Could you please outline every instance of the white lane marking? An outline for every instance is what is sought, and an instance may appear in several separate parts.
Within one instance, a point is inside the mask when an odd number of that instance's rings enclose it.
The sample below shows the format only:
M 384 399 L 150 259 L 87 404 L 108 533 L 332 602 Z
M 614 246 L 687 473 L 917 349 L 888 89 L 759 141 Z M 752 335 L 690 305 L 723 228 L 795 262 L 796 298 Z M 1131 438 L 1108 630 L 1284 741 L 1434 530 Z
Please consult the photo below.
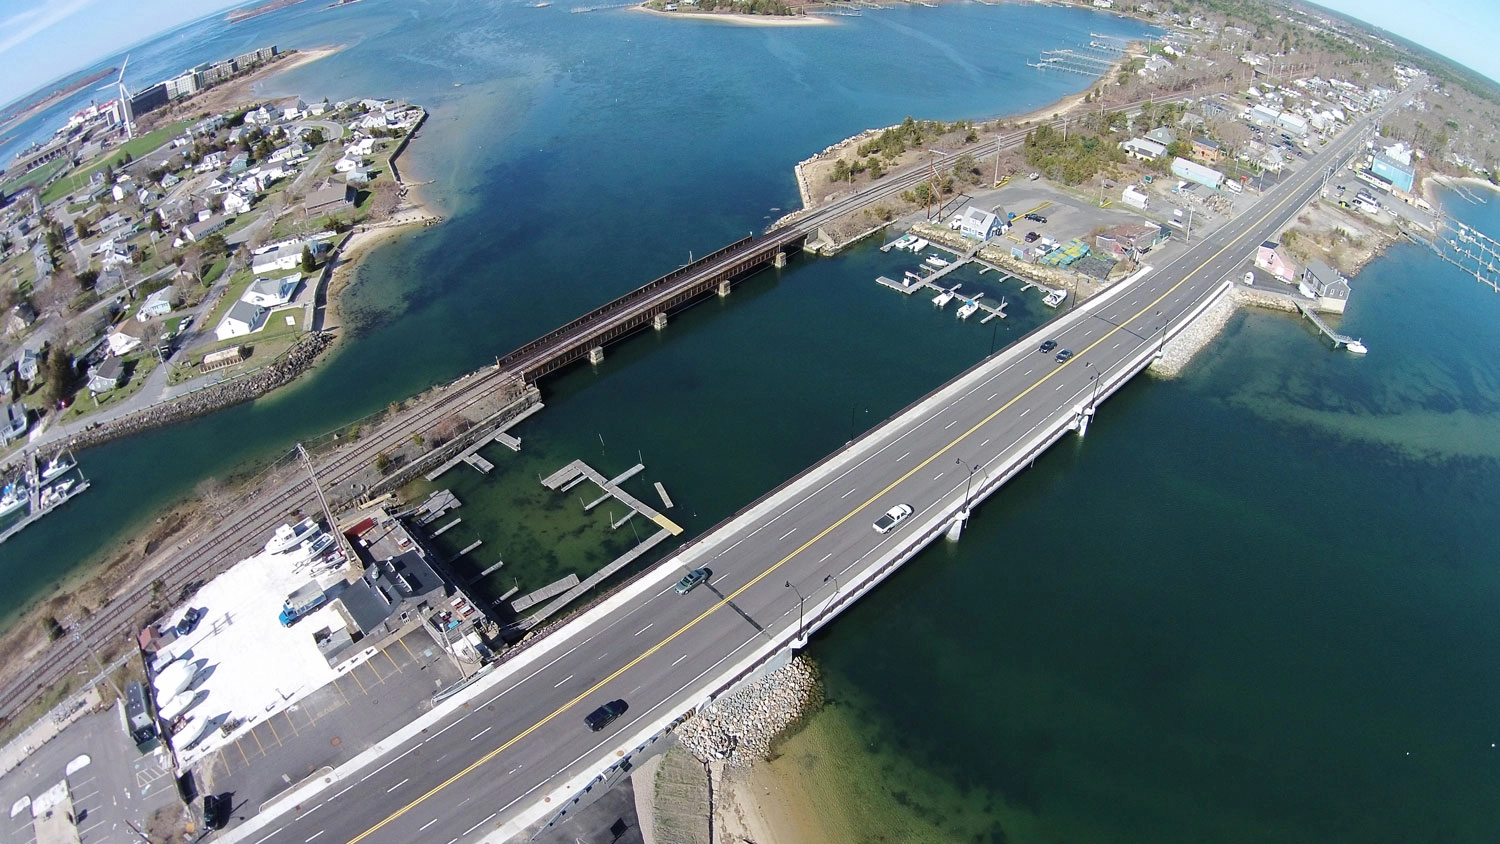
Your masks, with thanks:
M 1028 369 L 1024 377 L 1027 377 L 1032 376 L 1031 375 L 1034 370 L 1034 368 L 1030 369 Z
M 954 426 L 959 420 L 956 419 L 951 421 L 948 425 L 944 426 L 944 430 L 947 430 Z
M 819 563 L 825 562 L 832 556 L 832 552 L 828 552 L 830 553 L 824 555 L 819 561 Z
M 262 844 L 280 833 L 285 828 L 284 826 L 278 828 L 273 832 L 258 840 L 255 844 Z
M 1065 384 L 1065 382 L 1061 381 L 1060 381 L 1055 389 L 1060 391 Z
M 354 788 L 357 783 L 348 786 L 334 795 L 330 798 L 330 802 L 336 799 L 353 788 Z
M 576 675 L 570 674 L 565 678 L 554 686 L 555 689 L 572 679 Z
M 688 654 L 684 654 L 684 655 L 680 657 L 672 663 L 672 666 L 675 666 L 687 658 Z
M 907 452 L 902 454 L 900 457 L 896 458 L 896 462 L 899 462 L 909 456 L 911 452 Z
M 990 442 L 991 440 L 987 438 L 981 443 L 979 447 L 982 448 Z
M 386 768 L 408 755 L 416 749 L 418 745 L 414 745 L 399 755 L 369 774 L 366 779 L 374 776 L 382 771 Z
M 798 529 L 794 527 L 789 530 L 780 537 L 779 537 L 778 541 L 784 540 Z
M 389 794 L 409 781 L 409 778 L 403 778 L 402 780 L 390 788 L 385 791 Z
M 1117 342 L 1112 348 L 1113 349 L 1118 349 L 1121 344 Z
M 932 479 L 935 481 L 939 479 L 943 476 L 944 472 L 940 472 Z
M 327 830 L 322 830 L 315 834 L 305 840 L 305 842 L 311 842 L 324 834 Z
M 1021 415 L 1023 417 L 1028 414 L 1031 410 L 1031 408 L 1024 409 Z
M 460 837 L 466 836 L 468 835 L 481 826 L 493 819 L 497 813 L 493 813 L 465 831 Z
M 634 635 L 638 636 L 643 633 L 650 629 L 654 624 L 654 622 L 648 624 Z
M 846 498 L 855 492 L 857 488 L 852 488 L 847 492 L 840 496 L 840 500 Z
M 986 400 L 986 401 L 990 401 L 994 399 L 998 396 L 998 392 L 991 394 Z
M 438 819 L 434 818 L 426 824 L 419 828 L 419 832 L 424 831 L 436 823 Z
M 485 734 L 489 732 L 493 727 L 493 725 L 483 729 L 483 730 L 471 737 L 470 741 L 474 741 L 477 740 Z

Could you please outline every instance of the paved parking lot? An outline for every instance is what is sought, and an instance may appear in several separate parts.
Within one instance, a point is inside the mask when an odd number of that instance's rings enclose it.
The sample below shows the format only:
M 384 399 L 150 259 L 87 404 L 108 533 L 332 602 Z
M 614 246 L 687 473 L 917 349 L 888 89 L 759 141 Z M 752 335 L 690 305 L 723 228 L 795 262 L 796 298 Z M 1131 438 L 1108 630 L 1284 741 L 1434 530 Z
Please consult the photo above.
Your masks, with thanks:
M 253 814 L 262 804 L 322 769 L 336 767 L 428 709 L 433 692 L 459 679 L 459 671 L 425 631 L 417 628 L 292 706 L 258 723 L 247 733 L 207 757 L 195 766 L 201 790 L 207 793 L 233 793 L 236 816 Z
M 168 755 L 163 750 L 141 755 L 126 734 L 120 710 L 115 708 L 83 717 L 33 753 L 25 762 L 0 779 L 0 806 L 5 810 L 0 820 L 0 841 L 28 844 L 36 841 L 29 802 L 65 779 L 72 800 L 77 832 L 83 844 L 124 844 L 141 841 L 130 826 L 145 828 L 147 817 L 160 807 L 179 803 Z

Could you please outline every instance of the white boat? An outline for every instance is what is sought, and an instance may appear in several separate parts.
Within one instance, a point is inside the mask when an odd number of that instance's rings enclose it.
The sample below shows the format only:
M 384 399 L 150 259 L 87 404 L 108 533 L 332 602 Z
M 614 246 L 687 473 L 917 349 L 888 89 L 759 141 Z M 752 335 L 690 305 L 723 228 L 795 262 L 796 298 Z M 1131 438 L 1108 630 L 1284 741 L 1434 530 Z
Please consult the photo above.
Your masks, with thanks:
M 39 501 L 40 508 L 44 510 L 57 505 L 67 498 L 69 492 L 76 482 L 71 479 L 43 489 Z
M 1059 307 L 1062 302 L 1066 299 L 1067 291 L 1060 289 L 1056 289 L 1048 292 L 1043 299 L 1043 304 L 1049 307 L 1054 308 Z
M 949 265 L 949 262 L 941 258 L 934 256 L 930 256 L 926 259 L 926 263 L 932 266 L 939 268 L 945 267 Z
M 881 251 L 889 251 L 892 249 L 904 249 L 916 239 L 913 235 L 907 234 L 881 247 Z
M 1344 346 L 1349 352 L 1360 355 L 1367 354 L 1368 348 L 1359 340 L 1352 340 Z
M 977 300 L 968 300 L 964 305 L 960 307 L 957 313 L 958 318 L 963 319 L 967 319 L 979 310 L 979 304 Z
M 917 238 L 906 248 L 915 253 L 919 253 L 930 245 L 929 241 L 921 238 Z
M 933 298 L 933 304 L 940 308 L 945 307 L 956 295 L 955 290 L 950 289 L 943 291 Z
M 271 538 L 265 545 L 265 551 L 272 553 L 281 553 L 299 545 L 306 536 L 316 528 L 316 522 L 310 517 L 295 525 L 284 524 L 277 527 Z
M 26 488 L 12 481 L 0 494 L 0 516 L 5 516 L 19 509 L 26 504 L 28 498 Z
M 41 475 L 41 482 L 45 484 L 50 482 L 76 466 L 76 461 L 69 460 L 65 454 L 60 453 L 43 468 Z

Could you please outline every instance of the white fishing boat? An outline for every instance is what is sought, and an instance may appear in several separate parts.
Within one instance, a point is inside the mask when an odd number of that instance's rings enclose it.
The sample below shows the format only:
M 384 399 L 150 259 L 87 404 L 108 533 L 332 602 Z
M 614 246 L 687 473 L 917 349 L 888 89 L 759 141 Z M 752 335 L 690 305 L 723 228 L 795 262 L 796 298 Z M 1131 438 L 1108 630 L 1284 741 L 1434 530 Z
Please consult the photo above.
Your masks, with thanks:
M 949 262 L 941 258 L 934 256 L 929 256 L 925 262 L 930 265 L 937 268 L 942 268 L 948 266 Z
M 1368 353 L 1368 348 L 1359 340 L 1352 340 L 1346 344 L 1345 348 L 1350 352 L 1359 355 L 1363 355 Z
M 1043 304 L 1052 308 L 1057 308 L 1067 298 L 1067 291 L 1062 289 L 1051 290 L 1043 297 Z
M 6 485 L 0 493 L 0 516 L 4 516 L 16 511 L 26 504 L 28 498 L 26 488 L 15 481 Z
M 963 319 L 967 319 L 979 310 L 979 304 L 977 300 L 968 300 L 958 309 L 957 314 L 958 318 Z
M 316 522 L 311 518 L 307 518 L 295 525 L 289 524 L 283 524 L 277 527 L 269 541 L 265 544 L 265 551 L 272 553 L 282 553 L 299 545 L 316 527 Z
M 916 240 L 915 236 L 908 234 L 901 237 L 896 240 L 886 244 L 881 247 L 881 251 L 887 252 L 893 249 L 905 249 Z
M 956 294 L 957 286 L 953 288 L 944 290 L 934 297 L 933 304 L 940 308 L 944 307 L 955 298 Z
M 58 453 L 41 471 L 41 482 L 45 484 L 50 482 L 76 466 L 76 461 L 70 460 L 65 453 Z
M 45 510 L 57 505 L 67 498 L 69 492 L 76 482 L 70 479 L 48 487 L 42 491 L 39 501 L 40 509 Z
M 906 248 L 915 253 L 920 253 L 931 244 L 927 239 L 917 238 Z

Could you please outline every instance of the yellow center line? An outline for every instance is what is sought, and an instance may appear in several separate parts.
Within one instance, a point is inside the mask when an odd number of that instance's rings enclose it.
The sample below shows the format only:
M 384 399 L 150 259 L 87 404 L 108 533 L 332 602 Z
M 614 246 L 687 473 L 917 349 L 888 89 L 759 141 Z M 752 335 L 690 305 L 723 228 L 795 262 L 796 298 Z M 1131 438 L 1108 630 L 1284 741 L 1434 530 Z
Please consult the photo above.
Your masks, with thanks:
M 756 576 L 693 619 L 606 677 L 505 742 L 402 807 L 351 840 L 348 844 L 357 844 L 480 767 L 576 705 L 600 691 L 603 687 L 663 648 L 795 558 L 956 446 L 1073 363 L 1158 305 L 1224 253 L 1236 245 L 1296 197 L 1294 192 L 1271 208 L 1251 226 L 1234 238 L 1134 315 L 1121 322 L 1071 360 L 1056 367 L 930 456 Z

